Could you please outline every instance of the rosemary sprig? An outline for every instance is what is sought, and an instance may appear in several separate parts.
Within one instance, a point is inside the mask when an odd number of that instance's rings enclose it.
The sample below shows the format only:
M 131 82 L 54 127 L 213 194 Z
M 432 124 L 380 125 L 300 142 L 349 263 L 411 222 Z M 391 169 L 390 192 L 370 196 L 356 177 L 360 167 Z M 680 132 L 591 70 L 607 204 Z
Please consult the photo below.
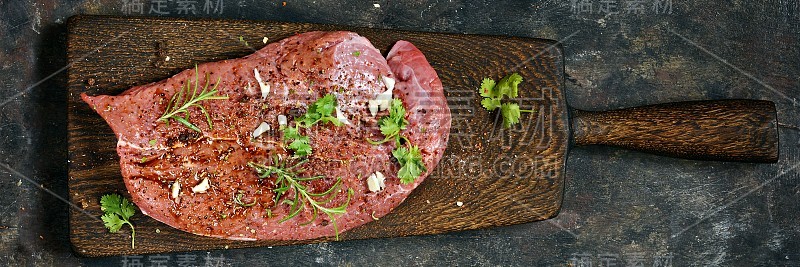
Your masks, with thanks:
M 320 211 L 329 217 L 333 225 L 337 240 L 339 234 L 334 215 L 344 214 L 353 194 L 353 190 L 349 188 L 347 201 L 342 205 L 335 207 L 326 207 L 323 205 L 329 203 L 337 196 L 342 183 L 341 178 L 338 178 L 335 184 L 323 192 L 317 193 L 309 192 L 309 188 L 304 183 L 320 179 L 324 177 L 320 175 L 307 177 L 302 177 L 298 175 L 304 171 L 300 166 L 309 160 L 305 159 L 291 165 L 286 161 L 280 161 L 277 157 L 273 159 L 273 165 L 269 166 L 252 162 L 248 162 L 248 166 L 255 169 L 261 179 L 275 176 L 275 182 L 276 188 L 272 190 L 275 194 L 274 203 L 286 204 L 290 206 L 290 210 L 288 214 L 282 218 L 279 222 L 285 222 L 295 217 L 304 210 L 307 204 L 312 210 L 313 215 L 310 220 L 300 225 L 306 225 L 312 223 L 317 217 Z M 295 193 L 292 198 L 285 197 L 290 191 Z
M 164 113 L 158 120 L 163 122 L 169 125 L 169 120 L 172 119 L 197 132 L 202 132 L 196 125 L 188 121 L 189 115 L 188 109 L 194 106 L 199 108 L 202 114 L 206 117 L 209 129 L 213 129 L 212 121 L 208 112 L 199 102 L 206 100 L 217 100 L 228 99 L 228 95 L 222 96 L 216 95 L 218 86 L 220 81 L 220 77 L 211 89 L 212 90 L 208 90 L 209 84 L 209 77 L 206 73 L 206 85 L 198 92 L 198 87 L 199 79 L 197 65 L 195 68 L 195 79 L 193 88 L 189 78 L 182 88 L 176 93 L 172 97 L 168 103 Z M 180 116 L 182 112 L 184 116 Z

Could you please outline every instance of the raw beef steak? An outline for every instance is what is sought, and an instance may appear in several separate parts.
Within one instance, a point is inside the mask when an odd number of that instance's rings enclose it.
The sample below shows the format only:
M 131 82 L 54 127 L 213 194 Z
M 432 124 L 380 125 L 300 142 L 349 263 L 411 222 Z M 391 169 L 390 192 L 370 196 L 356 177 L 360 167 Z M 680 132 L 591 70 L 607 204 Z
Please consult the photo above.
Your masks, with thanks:
M 367 39 L 351 32 L 308 32 L 270 44 L 255 53 L 242 58 L 202 64 L 162 81 L 134 87 L 116 96 L 81 96 L 105 120 L 116 134 L 122 176 L 134 203 L 147 215 L 171 226 L 194 234 L 239 240 L 295 240 L 332 236 L 385 215 L 400 204 L 436 166 L 443 155 L 448 140 L 451 118 L 439 78 L 421 52 L 408 42 L 399 41 L 384 58 Z M 391 156 L 397 142 L 374 145 L 365 141 L 384 139 L 377 125 L 379 119 L 389 113 L 385 109 L 371 115 L 370 102 L 386 91 L 394 81 L 393 97 L 402 100 L 409 125 L 400 134 L 420 148 L 426 171 L 412 183 L 402 184 L 398 178 L 399 163 Z M 300 128 L 300 133 L 310 138 L 311 155 L 297 158 L 283 137 L 278 115 L 288 116 L 288 128 L 295 125 L 294 119 L 306 113 L 311 104 L 329 94 L 335 95 L 340 115 L 349 123 L 339 126 L 329 123 L 319 123 L 308 129 Z M 315 197 L 321 207 L 330 208 L 347 205 L 344 213 L 327 216 L 320 210 L 316 213 L 307 200 L 300 212 L 292 217 L 292 200 L 303 197 L 291 189 L 276 198 L 276 175 L 261 178 L 251 164 L 277 166 L 276 162 L 290 165 L 302 163 L 296 170 L 297 177 L 322 177 L 318 179 L 297 182 L 310 194 L 329 193 L 330 199 Z M 199 101 L 177 119 L 160 120 L 174 96 L 186 86 L 219 90 L 215 95 L 228 98 Z M 370 190 L 367 180 L 377 172 L 385 176 L 385 188 L 376 192 Z M 193 129 L 179 122 L 182 117 L 197 128 Z

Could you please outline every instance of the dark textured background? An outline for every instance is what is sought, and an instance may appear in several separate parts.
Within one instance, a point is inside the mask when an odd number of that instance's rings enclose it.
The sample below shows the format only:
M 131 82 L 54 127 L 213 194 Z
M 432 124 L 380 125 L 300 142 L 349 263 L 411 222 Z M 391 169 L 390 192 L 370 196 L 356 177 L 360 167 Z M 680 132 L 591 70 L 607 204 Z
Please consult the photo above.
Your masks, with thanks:
M 112 266 L 135 263 L 175 265 L 186 262 L 202 266 L 220 259 L 223 265 L 259 266 L 264 265 L 453 265 L 580 266 L 590 261 L 593 266 L 663 266 L 666 260 L 674 266 L 800 266 L 800 183 L 797 170 L 800 142 L 800 113 L 796 98 L 800 93 L 800 0 L 711 2 L 705 1 L 571 1 L 592 3 L 591 11 L 565 1 L 515 2 L 511 3 L 466 1 L 396 1 L 386 2 L 330 1 L 269 2 L 222 0 L 222 11 L 203 11 L 204 0 L 197 0 L 196 14 L 178 14 L 182 0 L 166 1 L 166 16 L 295 21 L 425 31 L 510 35 L 561 40 L 565 48 L 568 103 L 584 109 L 606 109 L 682 100 L 748 98 L 774 101 L 778 106 L 781 158 L 777 164 L 748 164 L 679 160 L 603 147 L 576 148 L 569 154 L 565 199 L 560 216 L 552 220 L 522 225 L 432 236 L 342 242 L 290 247 L 261 248 L 94 259 L 77 258 L 70 250 L 67 225 L 68 206 L 41 188 L 66 197 L 66 154 L 65 39 L 67 17 L 77 14 L 134 15 L 125 8 L 126 2 L 143 2 L 143 16 L 157 0 L 95 0 L 91 1 L 0 1 L 0 163 L 0 263 L 12 265 L 79 265 Z M 656 3 L 673 3 L 671 12 L 652 9 Z M 614 2 L 617 15 L 604 10 L 606 2 Z M 639 2 L 644 9 L 625 11 Z

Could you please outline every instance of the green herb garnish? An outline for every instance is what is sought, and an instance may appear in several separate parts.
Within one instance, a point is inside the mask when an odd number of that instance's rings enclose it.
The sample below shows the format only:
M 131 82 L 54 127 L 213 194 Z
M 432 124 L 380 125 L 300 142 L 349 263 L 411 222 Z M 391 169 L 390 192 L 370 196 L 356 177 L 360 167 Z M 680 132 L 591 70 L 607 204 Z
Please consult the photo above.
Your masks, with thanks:
M 130 225 L 131 233 L 131 249 L 135 248 L 135 229 L 129 219 L 135 214 L 135 206 L 126 199 L 117 194 L 109 194 L 101 197 L 100 203 L 101 207 L 101 210 L 106 213 L 100 217 L 104 223 L 105 227 L 109 229 L 109 232 L 114 233 L 118 232 L 124 224 Z
M 250 162 L 249 161 L 248 166 L 255 169 L 260 179 L 274 177 L 276 188 L 272 190 L 275 194 L 274 202 L 276 206 L 279 203 L 289 205 L 289 212 L 278 222 L 282 223 L 295 217 L 308 206 L 312 209 L 312 218 L 308 221 L 301 224 L 304 225 L 312 223 L 317 217 L 319 212 L 326 214 L 332 222 L 337 240 L 339 234 L 334 215 L 344 214 L 346 210 L 353 193 L 353 189 L 348 189 L 347 201 L 342 205 L 335 207 L 325 207 L 324 205 L 331 202 L 337 196 L 342 183 L 341 178 L 338 178 L 335 184 L 326 190 L 318 193 L 310 192 L 307 183 L 325 177 L 320 175 L 317 176 L 305 177 L 300 176 L 305 170 L 300 167 L 309 160 L 302 160 L 291 165 L 286 161 L 281 161 L 275 156 L 271 166 Z
M 220 81 L 219 77 L 212 90 L 208 90 L 209 82 L 208 73 L 206 76 L 206 85 L 198 92 L 198 82 L 199 80 L 197 66 L 195 68 L 195 81 L 192 87 L 191 80 L 187 80 L 184 86 L 178 92 L 173 95 L 168 104 L 163 115 L 158 120 L 168 124 L 170 119 L 177 121 L 194 131 L 201 132 L 199 128 L 192 123 L 188 121 L 189 115 L 188 108 L 195 107 L 199 108 L 202 114 L 206 117 L 209 129 L 213 129 L 212 122 L 210 116 L 204 107 L 199 102 L 206 100 L 215 100 L 228 99 L 228 96 L 217 96 L 217 87 Z M 185 114 L 182 118 L 181 113 Z
M 409 148 L 401 147 L 396 148 L 392 153 L 393 155 L 398 161 L 401 166 L 400 170 L 398 172 L 398 177 L 401 181 L 401 183 L 407 184 L 411 183 L 424 172 L 427 170 L 422 160 L 422 157 L 419 148 L 416 146 L 409 146 Z
M 518 86 L 523 80 L 521 76 L 517 73 L 513 73 L 503 78 L 497 83 L 492 79 L 488 78 L 483 78 L 479 92 L 483 98 L 481 104 L 486 110 L 491 111 L 500 108 L 500 113 L 503 118 L 503 124 L 506 129 L 519 122 L 520 112 L 526 112 L 530 113 L 534 110 L 524 110 L 520 109 L 518 104 L 512 103 L 502 103 L 501 101 L 503 97 L 516 98 L 518 95 Z
M 400 99 L 393 99 L 390 105 L 389 114 L 381 118 L 378 122 L 381 132 L 385 137 L 383 140 L 375 141 L 367 139 L 368 142 L 375 145 L 384 143 L 388 141 L 394 141 L 396 146 L 392 153 L 397 160 L 401 167 L 398 172 L 398 176 L 403 184 L 407 184 L 411 183 L 423 173 L 427 170 L 422 161 L 421 154 L 417 146 L 412 146 L 407 138 L 401 135 L 400 132 L 407 128 L 408 122 L 405 118 L 406 111 Z M 401 139 L 408 148 L 402 146 Z
M 352 55 L 357 57 L 361 55 L 361 52 L 359 51 L 354 51 L 352 54 Z
M 402 101 L 398 99 L 393 99 L 390 105 L 389 115 L 381 118 L 378 122 L 381 132 L 385 137 L 383 140 L 375 141 L 367 139 L 368 142 L 372 144 L 380 144 L 392 140 L 394 140 L 399 143 L 400 136 L 399 133 L 407 127 L 408 121 L 404 118 L 406 111 L 402 104 Z
M 284 142 L 289 142 L 288 148 L 294 151 L 296 156 L 306 156 L 311 155 L 312 149 L 309 143 L 310 141 L 309 137 L 301 135 L 297 126 L 293 127 L 285 127 L 283 130 L 283 136 Z
M 242 200 L 243 196 L 244 198 L 244 193 L 240 191 L 235 196 L 233 202 L 238 205 L 245 207 L 247 207 L 254 206 L 257 202 L 257 200 L 255 200 L 251 203 L 244 203 Z
M 522 111 L 516 103 L 503 103 L 500 111 L 503 118 L 504 128 L 508 128 L 515 124 L 519 122 L 520 112 Z M 534 112 L 531 110 L 524 110 L 527 112 Z
M 334 116 L 335 109 L 337 105 L 336 97 L 332 94 L 327 94 L 309 106 L 307 113 L 295 119 L 299 127 L 309 128 L 315 124 L 320 122 L 324 123 L 328 122 L 332 123 L 336 126 L 340 126 L 343 124 Z
M 288 148 L 294 151 L 296 156 L 307 156 L 311 154 L 312 150 L 309 137 L 305 136 L 300 133 L 300 128 L 309 128 L 316 124 L 328 122 L 340 127 L 343 123 L 337 119 L 334 114 L 337 104 L 336 97 L 332 94 L 327 94 L 310 105 L 306 113 L 295 119 L 296 123 L 295 127 L 285 127 L 283 130 L 283 141 L 289 143 Z

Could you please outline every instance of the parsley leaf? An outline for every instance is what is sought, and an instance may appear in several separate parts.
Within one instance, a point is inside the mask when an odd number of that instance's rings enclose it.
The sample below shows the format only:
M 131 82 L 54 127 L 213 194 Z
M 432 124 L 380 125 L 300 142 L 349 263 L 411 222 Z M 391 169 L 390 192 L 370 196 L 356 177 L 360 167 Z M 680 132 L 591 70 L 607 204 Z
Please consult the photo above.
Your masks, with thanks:
M 310 141 L 309 137 L 301 135 L 297 126 L 295 127 L 288 127 L 284 128 L 283 133 L 284 133 L 283 138 L 285 142 L 291 140 L 290 145 L 289 143 L 288 148 L 295 151 L 295 155 L 300 156 L 306 156 L 311 155 L 312 149 L 309 143 Z
M 411 146 L 407 149 L 404 147 L 399 147 L 392 152 L 393 156 L 397 159 L 401 167 L 398 172 L 398 176 L 403 184 L 413 183 L 415 179 L 419 177 L 424 172 L 427 170 L 422 160 L 421 152 L 417 146 Z
M 119 231 L 124 224 L 129 224 L 131 231 L 131 247 L 135 249 L 135 229 L 129 219 L 135 214 L 135 206 L 130 202 L 128 200 L 117 194 L 109 194 L 101 197 L 100 203 L 101 209 L 105 214 L 101 216 L 101 218 L 106 228 L 108 228 L 110 233 L 115 233 Z
M 501 102 L 500 99 L 488 98 L 484 98 L 481 102 L 481 104 L 483 107 L 489 111 L 492 111 L 496 109 L 501 106 Z
M 328 94 L 310 105 L 306 113 L 296 119 L 298 125 L 305 128 L 309 128 L 319 122 L 325 123 L 328 122 L 332 123 L 336 126 L 340 126 L 343 124 L 334 116 L 335 109 L 337 105 L 336 97 L 332 94 Z
M 509 128 L 510 126 L 519 122 L 520 113 L 520 109 L 517 103 L 504 103 L 501 107 L 501 113 L 503 120 L 504 127 Z
M 398 172 L 398 177 L 404 185 L 411 183 L 423 173 L 427 170 L 422 160 L 421 152 L 417 146 L 412 146 L 406 137 L 399 135 L 401 131 L 407 128 L 408 122 L 405 118 L 406 110 L 400 99 L 393 99 L 390 105 L 389 114 L 381 118 L 378 122 L 381 132 L 386 137 L 382 140 L 378 141 L 366 140 L 372 144 L 380 144 L 389 141 L 394 140 L 397 147 L 392 151 L 392 155 L 397 159 L 401 167 Z M 405 146 L 401 146 L 400 139 L 405 140 Z
M 494 80 L 489 78 L 484 78 L 481 84 L 480 93 L 481 97 L 488 97 L 486 98 L 492 97 L 496 95 L 493 90 L 494 90 L 496 84 Z
M 399 133 L 407 127 L 408 122 L 405 118 L 406 111 L 400 99 L 393 99 L 391 103 L 390 102 L 389 114 L 381 118 L 378 122 L 381 132 L 385 137 L 385 139 L 378 141 L 366 140 L 372 144 L 380 144 L 392 140 L 399 141 L 400 136 Z
M 483 98 L 480 104 L 488 111 L 493 111 L 500 108 L 500 113 L 503 118 L 503 124 L 505 128 L 508 128 L 515 124 L 519 123 L 520 113 L 523 112 L 535 112 L 532 110 L 521 110 L 518 104 L 514 103 L 502 103 L 501 101 L 504 96 L 508 96 L 510 98 L 514 98 L 518 97 L 518 85 L 524 80 L 517 72 L 503 77 L 497 84 L 493 79 L 487 78 L 483 78 L 479 92 Z
M 331 94 L 327 94 L 310 105 L 305 114 L 295 119 L 296 123 L 295 127 L 287 127 L 283 129 L 283 138 L 284 142 L 288 142 L 288 148 L 294 150 L 294 154 L 301 157 L 310 155 L 312 151 L 309 137 L 302 135 L 299 131 L 299 127 L 309 128 L 318 123 L 331 123 L 338 127 L 344 124 L 334 116 L 337 105 L 337 101 L 335 95 Z
M 406 129 L 408 122 L 405 118 L 406 111 L 402 104 L 402 101 L 398 99 L 393 99 L 390 105 L 389 115 L 382 118 L 379 122 L 380 127 L 382 134 L 388 137 L 391 136 L 397 136 L 401 130 Z
M 115 214 L 111 214 L 107 213 L 100 217 L 103 220 L 105 227 L 109 229 L 109 232 L 114 233 L 118 232 L 125 222 L 121 219 Z
M 506 76 L 500 80 L 496 86 L 495 91 L 498 92 L 499 96 L 505 95 L 511 98 L 516 98 L 518 95 L 518 86 L 523 80 L 521 76 L 517 73 L 513 73 L 513 74 Z

